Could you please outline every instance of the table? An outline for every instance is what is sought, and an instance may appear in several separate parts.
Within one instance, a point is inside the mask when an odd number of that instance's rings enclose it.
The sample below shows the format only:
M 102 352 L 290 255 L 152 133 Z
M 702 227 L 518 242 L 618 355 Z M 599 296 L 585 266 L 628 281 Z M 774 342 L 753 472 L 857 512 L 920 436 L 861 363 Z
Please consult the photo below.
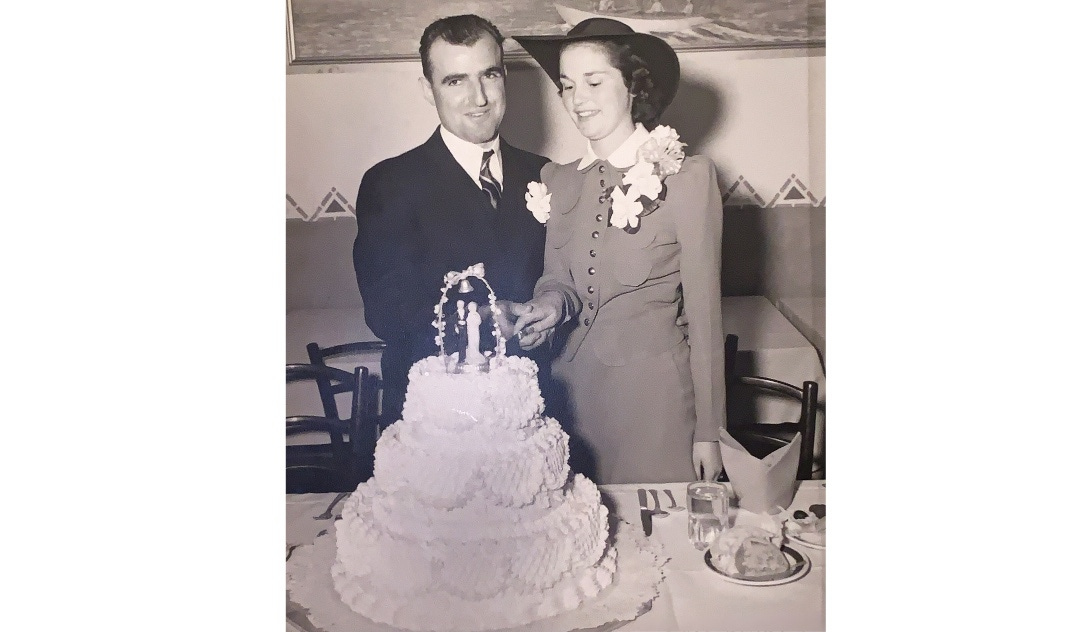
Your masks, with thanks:
M 783 297 L 778 299 L 777 306 L 783 315 L 817 348 L 824 364 L 825 348 L 826 314 L 825 297 Z
M 739 336 L 739 351 L 734 362 L 737 375 L 756 375 L 780 380 L 800 387 L 805 380 L 815 380 L 819 386 L 819 403 L 825 403 L 825 380 L 824 369 L 814 345 L 764 296 L 737 296 L 722 298 L 723 321 L 725 332 Z M 800 413 L 799 402 L 778 395 L 764 394 L 746 405 L 734 404 L 733 410 L 748 410 L 754 418 L 747 421 L 769 423 L 797 421 Z M 825 450 L 824 413 L 819 410 L 814 453 L 820 463 Z
M 656 631 L 787 630 L 825 630 L 825 551 L 792 545 L 811 560 L 811 571 L 804 577 L 791 583 L 772 587 L 749 587 L 727 582 L 705 565 L 702 553 L 693 548 L 687 537 L 687 514 L 684 510 L 663 518 L 655 518 L 652 538 L 659 538 L 670 560 L 665 567 L 666 577 L 650 611 L 617 629 L 628 632 Z M 335 494 L 287 495 L 287 517 L 286 540 L 287 547 L 312 543 L 319 532 L 333 527 L 333 520 L 314 520 L 333 499 Z M 605 501 L 626 521 L 636 526 L 640 525 L 636 485 L 609 485 L 600 488 Z M 825 481 L 800 481 L 791 509 L 805 509 L 815 503 L 825 503 Z M 685 483 L 649 487 L 671 489 L 680 505 L 686 506 Z M 303 619 L 298 613 L 287 611 L 287 630 L 313 630 L 296 624 Z M 739 510 L 735 524 L 752 523 L 755 515 Z M 661 493 L 662 502 L 666 506 L 665 494 Z
M 743 375 L 757 375 L 776 379 L 800 386 L 805 379 L 819 381 L 819 399 L 824 402 L 824 371 L 814 345 L 764 296 L 737 296 L 722 298 L 722 313 L 725 332 L 739 337 L 739 352 L 736 358 L 736 373 Z M 781 408 L 760 408 L 764 416 L 758 422 L 791 421 L 798 417 L 798 406 L 794 405 L 795 417 L 784 415 L 785 410 Z

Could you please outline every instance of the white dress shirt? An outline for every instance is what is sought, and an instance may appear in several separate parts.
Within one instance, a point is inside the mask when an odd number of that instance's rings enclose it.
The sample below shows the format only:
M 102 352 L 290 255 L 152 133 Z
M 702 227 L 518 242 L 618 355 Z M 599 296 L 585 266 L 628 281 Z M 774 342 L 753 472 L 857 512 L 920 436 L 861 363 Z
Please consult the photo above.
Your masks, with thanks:
M 479 176 L 482 165 L 483 154 L 489 150 L 495 150 L 490 162 L 490 167 L 493 177 L 502 188 L 503 180 L 503 172 L 500 145 L 500 139 L 497 135 L 492 141 L 479 145 L 470 142 L 458 137 L 444 127 L 440 125 L 440 133 L 445 144 L 455 159 L 470 176 L 476 184 L 478 188 L 482 188 L 480 182 Z

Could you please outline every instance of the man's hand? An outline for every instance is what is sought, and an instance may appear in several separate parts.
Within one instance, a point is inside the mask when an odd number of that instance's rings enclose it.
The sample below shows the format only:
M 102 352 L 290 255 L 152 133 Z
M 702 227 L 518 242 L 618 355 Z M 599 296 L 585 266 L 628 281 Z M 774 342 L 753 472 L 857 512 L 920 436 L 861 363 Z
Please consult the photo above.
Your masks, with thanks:
M 700 480 L 712 481 L 717 480 L 723 470 L 723 466 L 718 441 L 702 441 L 692 443 L 692 463 L 695 474 L 702 477 Z
M 519 344 L 523 350 L 530 350 L 539 346 L 547 341 L 553 332 L 556 325 L 562 322 L 565 317 L 565 309 L 560 296 L 555 293 L 546 293 L 525 304 L 514 304 L 512 314 L 516 317 L 515 334 L 519 339 Z

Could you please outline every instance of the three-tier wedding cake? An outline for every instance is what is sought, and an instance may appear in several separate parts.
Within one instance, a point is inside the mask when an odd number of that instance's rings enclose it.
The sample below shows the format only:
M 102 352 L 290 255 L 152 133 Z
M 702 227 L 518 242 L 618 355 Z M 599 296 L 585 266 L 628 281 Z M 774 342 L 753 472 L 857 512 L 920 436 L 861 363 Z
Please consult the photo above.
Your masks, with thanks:
M 497 349 L 480 363 L 466 362 L 463 354 L 443 354 L 443 308 L 449 287 L 465 275 L 483 279 L 483 267 L 447 275 L 442 300 L 435 310 L 440 354 L 420 360 L 411 368 L 403 418 L 384 431 L 376 446 L 374 478 L 360 485 L 343 507 L 341 520 L 336 523 L 336 556 L 330 570 L 334 587 L 346 605 L 370 620 L 409 630 L 485 630 L 516 627 L 572 610 L 597 595 L 614 580 L 617 557 L 609 527 L 608 512 L 594 483 L 569 471 L 567 436 L 556 420 L 545 416 L 535 363 L 527 358 L 505 356 L 505 342 L 495 326 Z

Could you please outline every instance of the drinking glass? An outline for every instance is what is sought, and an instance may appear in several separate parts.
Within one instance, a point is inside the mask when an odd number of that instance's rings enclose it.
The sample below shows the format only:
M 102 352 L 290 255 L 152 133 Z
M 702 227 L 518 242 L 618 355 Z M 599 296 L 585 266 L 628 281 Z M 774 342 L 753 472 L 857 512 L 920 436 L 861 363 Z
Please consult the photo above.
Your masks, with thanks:
M 727 488 L 717 482 L 707 481 L 696 481 L 688 484 L 687 493 L 689 514 L 688 531 L 689 538 L 697 550 L 704 550 L 715 540 L 728 525 L 729 499 Z

